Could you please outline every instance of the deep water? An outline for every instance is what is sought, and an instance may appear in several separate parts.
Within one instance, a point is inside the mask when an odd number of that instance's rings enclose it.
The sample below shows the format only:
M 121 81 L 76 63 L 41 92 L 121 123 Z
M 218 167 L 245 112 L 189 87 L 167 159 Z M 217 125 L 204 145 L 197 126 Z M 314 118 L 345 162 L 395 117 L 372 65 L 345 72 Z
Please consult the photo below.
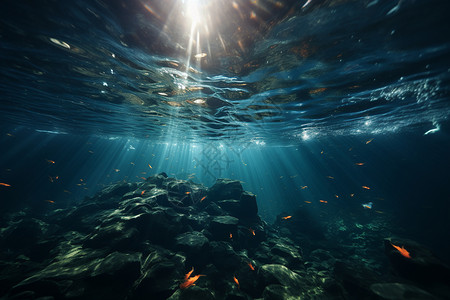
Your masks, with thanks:
M 449 177 L 450 161 L 449 84 L 450 56 L 448 2 L 439 0 L 359 1 L 268 1 L 176 0 L 166 1 L 2 1 L 0 5 L 0 134 L 0 299 L 144 299 L 449 299 L 450 230 Z M 192 266 L 199 277 L 195 287 L 180 288 Z M 410 253 L 402 256 L 401 246 Z

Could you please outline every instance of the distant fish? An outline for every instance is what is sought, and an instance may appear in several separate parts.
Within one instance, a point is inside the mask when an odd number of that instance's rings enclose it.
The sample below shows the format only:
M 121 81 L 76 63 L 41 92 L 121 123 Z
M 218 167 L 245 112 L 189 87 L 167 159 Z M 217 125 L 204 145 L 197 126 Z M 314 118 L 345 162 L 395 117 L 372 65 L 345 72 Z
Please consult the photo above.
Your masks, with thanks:
M 284 220 L 292 218 L 293 217 L 289 215 L 289 216 L 282 217 L 283 220 L 284 218 Z
M 363 190 L 364 189 L 370 190 L 370 187 L 366 186 L 362 186 Z
M 410 253 L 403 247 L 405 246 L 400 247 L 391 243 L 392 246 L 399 251 L 401 255 L 407 258 L 411 259 Z
M 249 228 L 249 230 L 255 237 L 255 230 L 251 228 Z
M 151 170 L 152 168 L 152 167 L 149 163 L 148 165 Z
M 236 284 L 237 284 L 238 288 L 240 288 L 239 282 L 237 278 L 236 278 L 234 274 L 233 279 Z
M 47 163 L 51 164 L 55 164 L 55 161 L 51 160 L 47 160 L 49 159 L 45 160 L 47 161 Z
M 304 185 L 306 186 L 302 186 L 300 187 L 302 190 L 308 188 L 308 186 Z
M 0 183 L 0 186 L 10 187 L 12 185 L 5 183 Z
M 114 169 L 115 172 L 120 172 L 120 169 Z
M 143 190 L 141 193 L 141 195 L 145 195 L 144 194 L 146 191 L 147 190 Z
M 201 202 L 206 199 L 206 196 L 205 196 L 201 198 L 200 201 Z
M 55 202 L 56 201 L 50 200 L 46 200 L 46 202 L 54 204 Z
M 318 200 L 322 203 L 329 203 L 327 201 L 323 200 Z
M 366 209 L 372 209 L 372 207 L 373 203 L 371 202 L 367 202 L 369 203 L 362 204 L 362 207 Z
M 303 201 L 306 203 L 311 204 L 313 202 L 309 201 Z
M 230 233 L 229 236 L 230 239 L 234 238 L 233 237 L 232 233 Z
M 249 267 L 252 271 L 255 271 L 255 269 L 253 265 L 249 262 L 247 263 Z
M 327 176 L 327 178 L 332 179 L 336 179 L 332 176 Z
M 366 140 L 366 144 L 368 144 L 372 142 L 373 140 L 373 138 L 371 139 L 367 141 Z
M 349 197 L 354 197 L 355 194 L 353 193 L 349 195 L 351 196 Z
M 355 163 L 355 165 L 359 166 L 363 166 L 365 164 L 363 163 Z

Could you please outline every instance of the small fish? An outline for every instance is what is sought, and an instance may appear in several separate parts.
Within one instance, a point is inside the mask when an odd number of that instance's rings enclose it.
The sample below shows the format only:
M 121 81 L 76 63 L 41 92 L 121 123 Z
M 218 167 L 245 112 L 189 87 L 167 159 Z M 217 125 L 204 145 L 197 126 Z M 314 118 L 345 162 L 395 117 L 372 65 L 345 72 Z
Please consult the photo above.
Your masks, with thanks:
M 194 282 L 196 282 L 199 278 L 201 276 L 206 276 L 204 275 L 197 275 L 192 277 L 191 277 L 187 279 L 183 283 L 179 285 L 180 289 L 184 289 L 189 287 L 195 285 Z
M 9 133 L 8 133 L 5 135 L 12 137 L 13 137 L 13 135 Z
M 249 267 L 252 271 L 255 271 L 255 269 L 253 265 L 249 262 L 247 263 Z
M 134 166 L 136 164 L 134 162 L 130 162 L 130 164 Z
M 400 247 L 391 243 L 392 246 L 399 251 L 401 255 L 407 258 L 411 259 L 410 253 L 403 247 L 405 246 Z
M 144 177 L 140 177 L 140 179 L 146 180 L 146 178 Z
M 362 204 L 362 207 L 366 209 L 372 209 L 372 207 L 373 203 L 371 202 L 367 202 L 369 203 Z
M 201 198 L 200 201 L 201 202 L 206 199 L 206 196 L 205 196 Z
M 335 196 L 338 200 L 339 196 L 335 194 L 334 196 Z
M 327 178 L 332 179 L 336 179 L 332 176 L 327 176 Z
M 234 276 L 233 275 L 233 279 L 236 284 L 237 284 L 238 288 L 240 288 L 238 279 Z
M 371 139 L 367 141 L 366 140 L 366 144 L 368 144 L 372 142 L 373 140 L 373 138 Z
M 192 267 L 192 269 L 187 273 L 185 275 L 184 279 L 187 280 L 191 275 L 194 271 L 194 267 Z
M 51 160 L 47 160 L 49 159 L 45 160 L 47 161 L 47 163 L 51 164 L 55 164 L 55 161 Z
M 186 195 L 188 195 L 192 192 L 187 191 L 189 192 L 185 192 Z
M 362 186 L 363 190 L 364 189 L 370 190 L 370 187 L 366 186 Z
M 304 185 L 306 186 L 302 186 L 300 187 L 302 190 L 308 188 L 308 186 Z
M 292 218 L 293 217 L 289 215 L 289 216 L 282 217 L 283 220 L 284 218 L 284 220 Z
M 87 151 L 92 154 L 95 153 L 91 150 Z
M 152 167 L 149 163 L 148 165 L 151 170 L 152 168 Z
M 145 195 L 144 194 L 146 191 L 147 190 L 143 190 L 141 193 L 141 195 Z
M 114 169 L 115 172 L 120 172 L 120 169 Z
M 0 183 L 0 186 L 10 187 L 12 185 L 5 183 Z
M 365 164 L 363 163 L 355 163 L 355 165 L 359 166 L 363 166 Z
M 63 190 L 63 192 L 68 193 L 70 194 L 71 192 L 67 190 Z
M 313 202 L 309 201 L 303 201 L 306 203 L 311 204 Z
M 323 150 L 319 153 L 323 154 L 325 152 Z
M 318 200 L 322 203 L 329 203 L 327 201 L 323 200 Z
M 354 197 L 355 194 L 353 193 L 349 195 L 351 196 L 349 197 Z
M 230 239 L 234 238 L 233 237 L 232 233 L 230 233 L 229 236 Z
M 46 202 L 54 204 L 55 202 L 56 201 L 50 200 L 46 200 Z
M 255 237 L 255 231 L 251 228 L 249 228 L 249 230 Z
M 376 210 L 375 212 L 380 214 L 384 214 L 384 212 L 382 211 Z

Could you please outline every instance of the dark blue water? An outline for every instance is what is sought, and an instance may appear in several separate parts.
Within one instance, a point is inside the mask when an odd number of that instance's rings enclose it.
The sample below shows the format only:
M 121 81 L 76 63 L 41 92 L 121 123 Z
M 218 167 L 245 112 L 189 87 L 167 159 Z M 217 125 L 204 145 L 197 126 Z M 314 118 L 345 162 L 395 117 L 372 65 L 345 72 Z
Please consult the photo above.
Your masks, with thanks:
M 445 261 L 450 250 L 448 238 L 450 145 L 450 77 L 449 2 L 440 0 L 310 1 L 174 1 L 1 1 L 0 9 L 0 181 L 11 186 L 0 186 L 0 208 L 4 213 L 30 209 L 42 213 L 78 204 L 86 196 L 91 196 L 107 185 L 118 181 L 135 182 L 164 171 L 170 176 L 212 186 L 217 178 L 240 179 L 245 190 L 256 193 L 260 216 L 270 224 L 281 214 L 289 214 L 303 208 L 318 222 L 367 224 L 376 221 L 386 226 L 379 230 L 426 244 Z M 372 209 L 364 209 L 362 205 L 373 202 Z

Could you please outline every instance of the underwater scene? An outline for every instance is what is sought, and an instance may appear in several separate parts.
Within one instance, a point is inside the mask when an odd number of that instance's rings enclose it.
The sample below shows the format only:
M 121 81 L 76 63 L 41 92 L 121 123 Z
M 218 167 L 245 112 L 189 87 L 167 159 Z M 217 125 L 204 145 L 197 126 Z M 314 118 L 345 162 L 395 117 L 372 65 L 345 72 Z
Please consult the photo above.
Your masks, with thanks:
M 0 10 L 0 299 L 125 299 L 180 300 L 203 299 L 245 300 L 356 299 L 450 299 L 450 17 L 450 1 L 442 0 L 2 0 Z

